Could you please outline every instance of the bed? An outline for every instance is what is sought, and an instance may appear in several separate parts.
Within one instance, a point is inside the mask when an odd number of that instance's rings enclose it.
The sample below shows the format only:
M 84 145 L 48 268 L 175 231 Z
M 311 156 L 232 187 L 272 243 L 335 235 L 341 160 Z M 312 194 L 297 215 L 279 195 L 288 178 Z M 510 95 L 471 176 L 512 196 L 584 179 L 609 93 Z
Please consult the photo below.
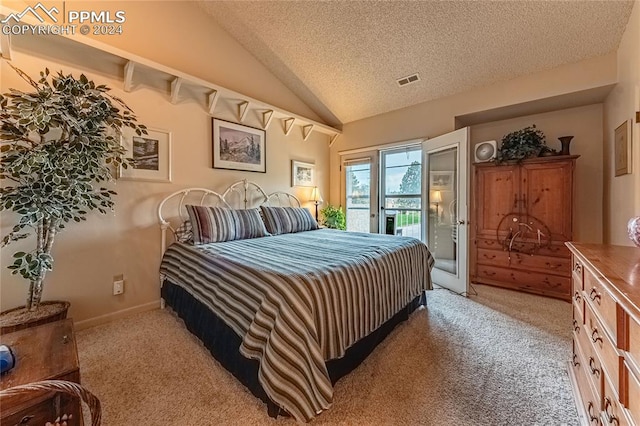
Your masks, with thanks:
M 330 407 L 333 399 L 333 384 L 359 364 L 391 330 L 418 306 L 425 303 L 424 292 L 431 289 L 430 271 L 434 260 L 424 243 L 412 238 L 348 232 L 327 229 L 315 229 L 254 238 L 238 239 L 198 245 L 176 242 L 167 247 L 168 240 L 187 219 L 185 205 L 207 205 L 248 210 L 261 206 L 263 217 L 268 217 L 270 208 L 286 206 L 293 210 L 301 205 L 294 196 L 280 192 L 268 195 L 256 184 L 244 181 L 234 184 L 221 194 L 207 189 L 191 188 L 171 194 L 159 205 L 158 214 L 163 232 L 162 245 L 163 257 L 160 269 L 163 301 L 181 317 L 190 331 L 203 341 L 215 358 L 255 395 L 265 401 L 271 417 L 285 411 L 299 421 L 308 421 Z

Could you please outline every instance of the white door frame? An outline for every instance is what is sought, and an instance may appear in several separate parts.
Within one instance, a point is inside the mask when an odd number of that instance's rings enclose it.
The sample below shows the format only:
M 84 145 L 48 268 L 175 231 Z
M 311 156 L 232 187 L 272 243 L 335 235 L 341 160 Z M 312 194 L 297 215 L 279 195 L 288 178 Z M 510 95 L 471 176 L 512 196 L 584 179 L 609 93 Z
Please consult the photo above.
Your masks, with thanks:
M 469 198 L 468 150 L 469 142 L 469 127 L 460 129 L 428 140 L 423 142 L 423 198 L 426 202 L 423 210 L 425 225 L 432 226 L 426 222 L 429 215 L 424 213 L 428 210 L 430 192 L 429 183 L 429 154 L 456 147 L 457 151 L 457 168 L 458 172 L 457 187 L 457 245 L 456 243 L 457 275 L 434 267 L 431 274 L 432 281 L 436 284 L 459 294 L 468 295 L 470 283 L 468 272 L 468 222 L 469 214 L 468 210 Z
M 379 200 L 378 192 L 379 184 L 379 172 L 378 168 L 379 160 L 379 153 L 376 149 L 369 151 L 360 151 L 340 156 L 340 201 L 346 214 L 347 205 L 346 194 L 346 166 L 349 161 L 353 161 L 370 159 L 370 210 L 369 214 L 370 220 L 370 233 L 378 233 Z

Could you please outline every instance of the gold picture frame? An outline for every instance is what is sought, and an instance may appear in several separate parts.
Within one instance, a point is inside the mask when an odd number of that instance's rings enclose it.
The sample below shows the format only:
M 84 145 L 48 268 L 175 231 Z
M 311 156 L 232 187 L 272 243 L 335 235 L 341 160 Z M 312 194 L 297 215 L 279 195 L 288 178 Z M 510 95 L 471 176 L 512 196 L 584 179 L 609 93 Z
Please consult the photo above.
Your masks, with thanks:
M 614 136 L 614 164 L 615 176 L 619 176 L 632 173 L 632 149 L 631 145 L 632 137 L 631 133 L 632 125 L 631 120 L 627 120 L 615 129 Z

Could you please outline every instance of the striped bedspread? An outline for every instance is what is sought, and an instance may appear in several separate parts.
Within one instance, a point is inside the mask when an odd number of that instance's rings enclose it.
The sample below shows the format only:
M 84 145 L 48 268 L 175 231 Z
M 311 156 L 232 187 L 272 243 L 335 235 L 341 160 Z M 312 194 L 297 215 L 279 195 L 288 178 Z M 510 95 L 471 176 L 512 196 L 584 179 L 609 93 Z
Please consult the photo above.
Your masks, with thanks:
M 240 351 L 244 356 L 259 361 L 259 381 L 269 397 L 300 421 L 307 421 L 331 406 L 333 391 L 324 361 L 341 357 L 350 346 L 376 329 L 423 291 L 431 288 L 430 271 L 434 261 L 425 244 L 412 238 L 321 229 L 312 231 L 194 246 L 175 243 L 165 252 L 160 271 L 163 277 L 182 287 L 222 318 L 243 340 Z

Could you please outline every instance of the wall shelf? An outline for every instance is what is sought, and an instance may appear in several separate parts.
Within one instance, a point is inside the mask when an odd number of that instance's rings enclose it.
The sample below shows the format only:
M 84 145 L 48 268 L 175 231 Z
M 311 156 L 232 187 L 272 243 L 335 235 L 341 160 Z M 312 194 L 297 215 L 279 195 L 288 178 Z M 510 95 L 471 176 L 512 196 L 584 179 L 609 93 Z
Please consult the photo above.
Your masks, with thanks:
M 76 34 L 72 36 L 66 35 L 47 36 L 23 35 L 14 37 L 2 36 L 0 42 L 2 57 L 10 61 L 12 49 L 42 56 L 59 59 L 121 80 L 124 92 L 133 92 L 142 85 L 152 88 L 167 94 L 167 101 L 175 105 L 190 99 L 202 105 L 206 113 L 212 116 L 223 108 L 230 109 L 239 123 L 246 122 L 250 114 L 266 130 L 274 118 L 281 120 L 283 133 L 289 136 L 294 126 L 299 126 L 302 139 L 306 141 L 312 131 L 327 135 L 329 144 L 333 144 L 342 131 L 338 129 L 293 113 L 210 82 L 87 37 Z M 6 15 L 8 9 L 3 7 L 0 11 L 0 15 Z

